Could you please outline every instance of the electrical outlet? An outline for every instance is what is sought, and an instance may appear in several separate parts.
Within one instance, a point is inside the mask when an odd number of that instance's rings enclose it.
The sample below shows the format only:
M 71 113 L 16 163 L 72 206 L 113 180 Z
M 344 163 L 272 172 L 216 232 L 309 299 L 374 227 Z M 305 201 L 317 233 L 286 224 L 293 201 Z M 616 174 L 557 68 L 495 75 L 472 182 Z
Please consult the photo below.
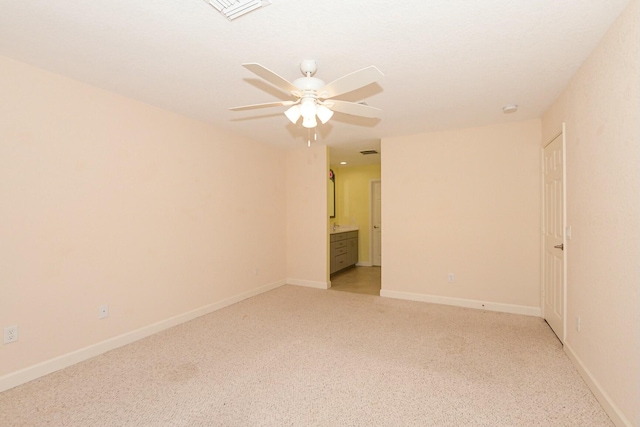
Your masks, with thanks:
M 448 281 L 449 283 L 453 283 L 455 279 L 454 273 L 449 273 L 448 276 Z
M 581 331 L 581 319 L 578 315 L 576 318 L 576 331 L 579 332 Z
M 257 267 L 255 267 L 254 271 L 254 275 L 257 276 L 259 275 L 259 268 Z
M 99 308 L 99 319 L 103 319 L 108 317 L 109 315 L 109 306 L 105 304 L 106 305 L 101 305 Z
M 18 340 L 18 326 L 16 325 L 11 325 L 13 326 L 8 326 L 4 328 L 3 344 L 7 344 L 15 342 Z

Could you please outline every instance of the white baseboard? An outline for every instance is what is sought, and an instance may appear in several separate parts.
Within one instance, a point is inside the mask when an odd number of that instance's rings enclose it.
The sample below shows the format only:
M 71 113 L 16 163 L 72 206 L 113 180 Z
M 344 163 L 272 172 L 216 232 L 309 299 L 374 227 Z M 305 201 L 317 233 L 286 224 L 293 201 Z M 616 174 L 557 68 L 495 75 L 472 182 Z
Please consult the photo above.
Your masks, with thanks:
M 285 283 L 292 285 L 322 289 L 330 289 L 330 282 L 325 282 L 313 281 L 297 279 L 288 278 Z
M 569 344 L 565 341 L 564 346 L 564 350 L 567 355 L 582 377 L 594 395 L 614 424 L 618 427 L 632 427 L 632 424 L 619 409 L 597 380 L 583 363 L 581 359 L 577 356 Z
M 371 267 L 372 265 L 372 263 L 370 262 L 360 262 L 356 263 L 356 266 L 367 267 Z
M 508 304 L 466 299 L 439 296 L 387 290 L 381 289 L 380 296 L 384 297 L 407 300 L 424 302 L 485 310 L 500 312 L 533 316 L 540 317 L 541 312 L 539 307 Z
M 0 392 L 4 391 L 54 372 L 91 358 L 178 325 L 218 310 L 241 301 L 284 285 L 286 281 L 282 280 L 237 295 L 223 300 L 155 323 L 109 339 L 69 353 L 54 358 L 0 377 Z

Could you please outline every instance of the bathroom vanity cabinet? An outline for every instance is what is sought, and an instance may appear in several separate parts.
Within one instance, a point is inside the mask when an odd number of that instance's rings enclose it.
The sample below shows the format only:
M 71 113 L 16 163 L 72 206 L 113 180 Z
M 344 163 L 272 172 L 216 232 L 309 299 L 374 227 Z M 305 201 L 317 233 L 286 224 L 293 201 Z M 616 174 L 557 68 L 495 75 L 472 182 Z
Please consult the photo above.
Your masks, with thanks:
M 358 230 L 354 231 L 335 232 L 330 235 L 330 273 L 332 274 L 348 267 L 354 266 L 358 261 Z

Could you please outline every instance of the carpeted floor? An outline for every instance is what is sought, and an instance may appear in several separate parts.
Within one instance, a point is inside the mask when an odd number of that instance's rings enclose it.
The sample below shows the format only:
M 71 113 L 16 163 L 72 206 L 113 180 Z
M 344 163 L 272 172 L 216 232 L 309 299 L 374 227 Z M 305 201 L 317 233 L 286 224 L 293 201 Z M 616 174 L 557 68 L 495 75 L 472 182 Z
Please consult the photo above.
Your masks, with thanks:
M 282 287 L 0 394 L 0 427 L 81 426 L 528 426 L 609 426 L 613 425 L 569 361 L 549 327 L 539 318 L 381 298 L 374 296 L 287 286 Z

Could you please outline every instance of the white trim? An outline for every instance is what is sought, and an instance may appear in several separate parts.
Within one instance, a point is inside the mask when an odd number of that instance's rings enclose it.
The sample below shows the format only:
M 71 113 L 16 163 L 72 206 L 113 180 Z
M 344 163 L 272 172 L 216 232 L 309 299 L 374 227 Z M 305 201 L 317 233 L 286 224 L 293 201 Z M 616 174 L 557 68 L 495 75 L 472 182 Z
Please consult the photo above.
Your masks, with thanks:
M 567 308 L 568 304 L 567 299 L 567 261 L 570 249 L 567 243 L 566 231 L 567 229 L 567 177 L 566 150 L 566 123 L 562 122 L 562 157 L 563 169 L 562 173 L 563 195 L 562 205 L 563 213 L 563 224 L 562 228 L 563 238 L 563 275 L 562 279 L 563 289 L 563 337 L 562 339 L 563 345 L 566 340 L 567 334 L 567 325 L 568 321 L 567 316 Z
M 152 324 L 97 343 L 45 361 L 37 364 L 5 375 L 0 378 L 0 392 L 7 390 L 83 361 L 157 333 L 236 303 L 243 300 L 274 289 L 284 285 L 286 281 L 282 280 L 224 299 L 220 301 Z
M 544 319 L 545 313 L 545 245 L 545 225 L 544 221 L 545 197 L 545 181 L 544 183 L 545 160 L 544 151 L 545 147 L 544 146 L 540 148 L 540 210 L 540 272 L 540 317 Z
M 307 280 L 298 279 L 286 278 L 286 284 L 299 286 L 315 288 L 320 289 L 330 289 L 330 282 L 311 281 Z
M 540 308 L 532 306 L 525 306 L 467 299 L 440 296 L 396 291 L 382 290 L 379 296 L 384 297 L 415 301 L 447 305 L 500 312 L 540 317 Z
M 381 186 L 381 178 L 379 179 L 374 179 L 370 180 L 369 191 L 369 258 L 369 262 L 370 266 L 374 266 L 373 261 L 374 246 L 373 239 L 374 232 L 373 216 L 374 206 L 375 202 L 373 198 L 374 192 L 374 185 L 379 182 Z
M 569 344 L 565 341 L 564 346 L 564 350 L 567 355 L 584 380 L 600 404 L 616 426 L 621 427 L 632 427 L 632 423 L 625 416 L 620 410 L 608 394 L 573 350 Z
M 373 266 L 371 262 L 359 262 L 355 264 L 357 265 L 355 266 L 366 267 L 371 267 Z
M 369 235 L 368 254 L 369 264 L 374 265 L 372 264 L 373 258 L 373 209 L 374 211 L 373 203 L 374 205 L 373 198 L 373 188 L 375 180 L 369 180 L 369 208 L 368 223 L 369 221 L 368 228 Z
M 568 319 L 567 318 L 567 261 L 569 248 L 567 244 L 566 232 L 567 226 L 567 190 L 566 167 L 566 123 L 563 122 L 560 132 L 544 145 L 542 149 L 541 168 L 541 223 L 541 254 L 540 293 L 541 297 L 540 308 L 540 317 L 545 318 L 545 235 L 544 222 L 545 200 L 545 189 L 544 176 L 545 172 L 544 155 L 544 149 L 558 138 L 562 136 L 562 161 L 563 165 L 562 174 L 562 192 L 563 196 L 562 205 L 562 218 L 563 223 L 562 227 L 563 233 L 563 264 L 562 291 L 563 295 L 562 336 L 558 337 L 563 344 L 566 340 Z

